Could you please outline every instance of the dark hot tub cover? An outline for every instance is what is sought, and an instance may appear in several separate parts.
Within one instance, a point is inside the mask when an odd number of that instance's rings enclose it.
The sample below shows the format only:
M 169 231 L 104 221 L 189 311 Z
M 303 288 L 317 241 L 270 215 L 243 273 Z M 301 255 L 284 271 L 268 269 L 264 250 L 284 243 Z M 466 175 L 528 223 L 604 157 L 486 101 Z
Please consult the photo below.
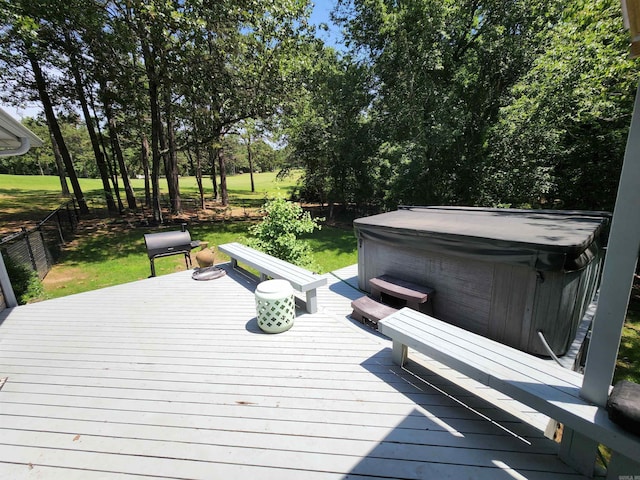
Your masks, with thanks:
M 524 265 L 543 271 L 577 271 L 589 264 L 602 244 L 603 231 L 609 222 L 610 214 L 605 212 L 499 209 L 464 207 L 400 207 L 397 211 L 356 219 L 354 225 L 358 238 L 371 239 L 401 247 L 407 247 L 454 254 L 479 260 Z

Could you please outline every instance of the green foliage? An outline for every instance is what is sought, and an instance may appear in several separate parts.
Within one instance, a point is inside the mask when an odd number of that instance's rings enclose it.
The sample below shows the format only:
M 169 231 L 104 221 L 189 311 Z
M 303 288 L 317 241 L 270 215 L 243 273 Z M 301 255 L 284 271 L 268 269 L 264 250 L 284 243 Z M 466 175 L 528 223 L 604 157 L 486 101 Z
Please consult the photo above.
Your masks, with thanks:
M 138 175 L 147 169 L 145 162 L 149 158 L 153 194 L 157 197 L 159 176 L 165 175 L 173 205 L 179 210 L 179 174 L 211 173 L 211 161 L 222 147 L 223 137 L 238 133 L 238 125 L 250 119 L 268 120 L 282 110 L 299 89 L 299 71 L 307 60 L 304 47 L 311 42 L 310 5 L 306 0 L 286 0 L 278 2 L 259 2 L 240 0 L 166 2 L 162 0 L 115 0 L 107 2 L 72 0 L 62 3 L 55 0 L 0 0 L 0 40 L 3 46 L 0 56 L 0 98 L 15 105 L 39 96 L 43 104 L 48 95 L 56 113 L 80 111 L 79 102 L 85 96 L 89 104 L 83 111 L 86 121 L 100 128 L 92 148 L 83 144 L 86 138 L 69 129 L 61 134 L 72 151 L 65 158 L 72 158 L 81 176 L 102 176 L 107 197 L 111 198 L 109 183 L 119 174 L 126 181 L 127 171 Z M 13 174 L 52 173 L 52 162 L 1 161 L 0 172 Z M 274 169 L 281 160 L 267 144 L 256 139 L 255 164 L 262 171 Z M 38 64 L 43 72 L 43 81 L 37 84 L 33 80 Z M 186 150 L 197 160 L 191 172 Z M 228 168 L 231 172 L 238 171 L 242 157 Z
M 560 206 L 567 208 L 611 209 L 614 199 L 634 95 L 637 64 L 627 58 L 628 41 L 617 0 L 525 0 L 501 1 L 407 0 L 400 2 L 373 0 L 338 0 L 333 15 L 344 31 L 346 51 L 338 53 L 315 38 L 308 22 L 311 4 L 304 0 L 273 2 L 222 0 L 215 3 L 118 0 L 108 2 L 0 0 L 0 38 L 4 47 L 0 53 L 0 86 L 4 100 L 17 103 L 34 98 L 33 68 L 26 59 L 29 50 L 41 63 L 56 112 L 78 111 L 77 96 L 69 58 L 80 61 L 82 82 L 108 146 L 105 98 L 109 98 L 130 173 L 144 173 L 140 156 L 142 140 L 150 140 L 155 179 L 168 164 L 167 178 L 176 178 L 172 196 L 178 195 L 177 174 L 211 173 L 211 163 L 222 150 L 220 167 L 230 174 L 247 171 L 247 151 L 257 172 L 280 168 L 286 151 L 288 167 L 304 167 L 300 198 L 325 204 L 362 207 L 361 211 L 394 208 L 398 203 Z M 98 173 L 84 126 L 70 115 L 61 121 L 78 174 L 94 177 Z M 54 173 L 51 153 L 44 149 L 20 160 L 0 159 L 0 173 Z M 282 132 L 286 149 L 274 149 L 269 138 L 274 131 Z M 49 134 L 36 122 L 32 126 L 47 143 Z M 249 125 L 260 125 L 262 134 L 251 134 Z M 162 137 L 176 131 L 177 142 Z
M 308 78 L 306 83 L 307 95 L 295 105 L 294 114 L 285 120 L 287 137 L 289 144 L 289 160 L 291 165 L 303 165 L 305 169 L 300 195 L 305 200 L 328 204 L 359 205 L 376 204 L 376 190 L 379 186 L 378 167 L 373 155 L 375 151 L 370 122 L 365 112 L 372 100 L 370 69 L 365 65 L 360 65 L 348 57 L 340 58 L 332 49 L 320 49 L 314 54 L 317 61 L 307 72 Z
M 257 136 L 252 137 L 248 148 L 248 139 L 246 131 L 238 135 L 226 135 L 222 141 L 222 145 L 225 157 L 225 165 L 227 174 L 233 174 L 245 172 L 249 172 L 248 151 L 249 147 L 251 150 L 253 169 L 254 173 L 266 172 L 270 172 L 282 167 L 283 163 L 281 156 L 273 147 Z
M 40 118 L 25 118 L 22 123 L 43 140 L 43 146 L 38 148 L 32 148 L 25 154 L 21 156 L 0 157 L 0 174 L 27 175 L 58 175 L 50 135 L 45 122 Z M 66 116 L 58 119 L 63 135 L 68 143 L 68 147 L 73 159 L 74 166 L 79 176 L 87 178 L 98 176 L 95 160 L 85 125 L 75 116 Z
M 468 2 L 449 0 L 410 0 L 402 2 L 381 2 L 377 0 L 340 1 L 335 17 L 344 25 L 353 53 L 370 65 L 375 82 L 371 89 L 376 94 L 366 113 L 372 124 L 371 131 L 377 145 L 376 164 L 381 168 L 373 174 L 382 182 L 382 188 L 380 201 L 387 209 L 401 203 L 435 204 L 472 204 L 478 201 L 479 176 L 486 157 L 484 148 L 486 133 L 495 122 L 502 100 L 511 87 L 530 66 L 537 53 L 540 35 L 557 17 L 557 3 L 551 0 Z
M 587 1 L 575 0 L 567 6 L 560 20 L 546 33 L 543 52 L 537 57 L 532 67 L 513 87 L 487 140 L 489 160 L 481 176 L 485 203 L 505 202 L 519 204 L 528 202 L 537 206 L 557 206 L 566 208 L 610 210 L 613 206 L 627 137 L 637 78 L 637 64 L 628 58 L 628 36 L 623 27 L 619 1 L 613 0 Z
M 597 209 L 612 209 L 627 134 L 637 77 L 637 64 L 627 58 L 628 34 L 623 30 L 619 4 L 616 0 L 555 2 L 551 0 L 468 2 L 448 0 L 410 0 L 402 2 L 381 2 L 377 0 L 341 0 L 332 14 L 344 29 L 349 53 L 340 57 L 329 49 L 317 49 L 305 83 L 309 95 L 297 104 L 294 117 L 286 120 L 291 163 L 305 166 L 301 198 L 332 204 L 336 202 L 391 209 L 401 203 L 534 206 Z
M 294 264 L 308 268 L 316 268 L 311 250 L 308 244 L 298 238 L 301 234 L 309 233 L 321 228 L 316 219 L 312 219 L 309 212 L 304 212 L 299 204 L 287 201 L 281 197 L 266 201 L 263 208 L 265 216 L 263 220 L 249 229 L 250 233 L 253 237 L 249 242 L 251 246 L 271 255 Z
M 28 265 L 20 264 L 16 262 L 10 257 L 3 252 L 3 258 L 7 271 L 10 280 L 17 300 L 20 305 L 24 305 L 33 299 L 39 298 L 43 295 L 44 291 L 42 283 L 39 278 L 37 272 L 33 271 Z

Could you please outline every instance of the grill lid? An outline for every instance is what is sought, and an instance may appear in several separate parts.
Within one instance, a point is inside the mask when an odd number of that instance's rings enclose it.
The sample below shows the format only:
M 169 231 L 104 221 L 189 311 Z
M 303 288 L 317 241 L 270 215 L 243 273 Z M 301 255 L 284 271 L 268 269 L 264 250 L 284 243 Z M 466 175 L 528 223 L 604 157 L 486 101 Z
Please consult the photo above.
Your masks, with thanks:
M 189 253 L 194 248 L 198 246 L 199 242 L 191 240 L 190 232 L 186 231 L 172 231 L 149 234 L 143 234 L 148 255 L 150 259 L 162 255 L 177 253 Z

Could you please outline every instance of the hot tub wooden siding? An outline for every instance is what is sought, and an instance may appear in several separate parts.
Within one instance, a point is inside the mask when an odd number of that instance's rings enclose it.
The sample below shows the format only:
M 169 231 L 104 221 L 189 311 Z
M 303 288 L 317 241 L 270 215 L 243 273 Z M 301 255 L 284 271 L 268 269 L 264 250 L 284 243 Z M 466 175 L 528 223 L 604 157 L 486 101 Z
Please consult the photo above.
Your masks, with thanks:
M 537 330 L 542 330 L 555 355 L 563 355 L 575 336 L 577 326 L 595 292 L 600 271 L 601 257 L 594 259 L 585 269 L 575 272 L 540 272 L 525 266 L 477 260 L 425 250 L 402 247 L 370 239 L 358 238 L 358 279 L 360 288 L 370 292 L 369 279 L 384 274 L 391 275 L 434 288 L 436 292 L 433 302 L 434 316 L 440 319 L 530 353 L 542 355 L 548 355 L 538 337 Z

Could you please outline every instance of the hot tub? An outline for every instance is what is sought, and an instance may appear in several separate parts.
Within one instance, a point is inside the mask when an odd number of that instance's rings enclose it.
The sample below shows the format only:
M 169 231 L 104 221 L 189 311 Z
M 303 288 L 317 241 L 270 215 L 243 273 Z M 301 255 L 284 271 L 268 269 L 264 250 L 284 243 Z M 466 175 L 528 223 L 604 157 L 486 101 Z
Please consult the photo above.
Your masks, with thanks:
M 603 243 L 610 214 L 602 212 L 498 209 L 459 207 L 400 207 L 397 211 L 356 219 L 354 225 L 358 243 L 358 275 L 360 288 L 369 292 L 369 279 L 386 274 L 434 288 L 433 315 L 440 319 L 530 353 L 544 355 L 548 353 L 538 335 L 540 330 L 555 355 L 564 355 L 575 336 L 577 327 L 597 289 L 603 255 Z

